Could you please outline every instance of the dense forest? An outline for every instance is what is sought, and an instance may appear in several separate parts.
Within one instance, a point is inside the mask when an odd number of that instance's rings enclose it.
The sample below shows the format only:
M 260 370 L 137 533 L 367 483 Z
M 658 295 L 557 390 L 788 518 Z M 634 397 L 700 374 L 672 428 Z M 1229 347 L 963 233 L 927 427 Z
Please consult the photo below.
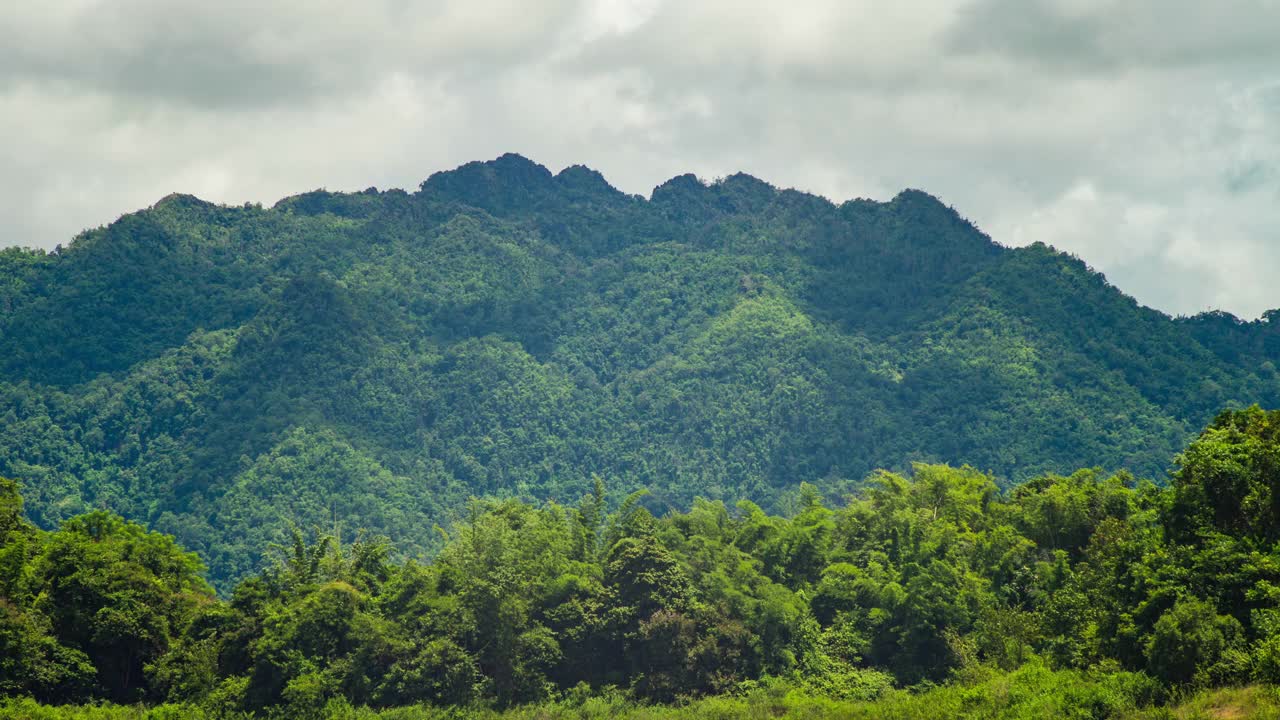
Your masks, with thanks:
M 916 464 L 908 474 L 878 471 L 838 506 L 806 483 L 787 515 L 770 515 L 752 502 L 695 501 L 689 510 L 654 516 L 635 493 L 610 512 L 601 483 L 573 504 L 476 499 L 443 535 L 441 552 L 431 562 L 393 561 L 386 538 L 295 534 L 266 569 L 239 582 L 226 600 L 215 597 L 198 558 L 167 537 L 106 511 L 92 511 L 44 532 L 24 520 L 16 483 L 0 482 L 0 694 L 0 711 L 27 717 L 142 717 L 138 708 L 54 708 L 39 703 L 148 702 L 157 717 L 435 717 L 444 713 L 520 717 L 768 717 L 793 710 L 810 717 L 1163 717 L 1160 705 L 1205 688 L 1280 680 L 1280 411 L 1225 411 L 1179 455 L 1168 487 L 1093 470 L 1037 476 L 1007 491 L 974 468 Z M 1273 692 L 1256 684 L 1227 698 L 1279 712 Z
M 393 560 L 430 555 L 447 546 L 435 527 L 468 521 L 470 496 L 571 504 L 605 477 L 610 508 L 641 487 L 651 492 L 638 503 L 656 516 L 708 502 L 750 499 L 766 512 L 787 514 L 816 499 L 796 490 L 808 482 L 824 502 L 837 502 L 877 467 L 908 475 L 915 463 L 975 466 L 1001 487 L 1085 466 L 1161 480 L 1172 458 L 1221 408 L 1280 407 L 1280 325 L 1217 313 L 1177 319 L 1140 306 L 1078 260 L 1043 246 L 1002 248 L 937 199 L 915 190 L 885 203 L 857 199 L 840 205 L 739 174 L 707 184 L 691 176 L 673 178 L 645 198 L 623 194 L 586 167 L 552 172 L 516 155 L 432 175 L 417 191 L 311 192 L 266 207 L 224 207 L 177 194 L 51 251 L 0 250 L 0 475 L 19 482 L 30 521 L 47 531 L 88 512 L 104 509 L 177 539 L 208 563 L 207 578 L 223 596 L 270 565 L 270 549 L 319 526 L 345 548 L 362 532 L 393 538 Z

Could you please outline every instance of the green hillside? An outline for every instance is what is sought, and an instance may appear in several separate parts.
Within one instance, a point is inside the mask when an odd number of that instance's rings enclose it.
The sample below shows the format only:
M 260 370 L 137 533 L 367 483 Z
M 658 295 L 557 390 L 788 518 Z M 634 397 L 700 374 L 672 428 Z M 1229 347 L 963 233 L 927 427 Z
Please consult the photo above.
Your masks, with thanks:
M 348 540 L 361 529 L 394 537 L 399 552 L 412 556 L 439 546 L 433 523 L 445 524 L 472 494 L 540 500 L 576 500 L 600 475 L 617 496 L 647 486 L 652 509 L 688 508 L 693 499 L 752 499 L 768 510 L 794 510 L 801 481 L 834 498 L 879 467 L 903 471 L 914 461 L 971 464 L 1007 485 L 1046 473 L 1093 466 L 1163 480 L 1171 457 L 1222 407 L 1280 404 L 1280 327 L 1216 314 L 1176 319 L 1140 306 L 1080 261 L 1043 246 L 1004 249 L 931 195 L 907 190 L 885 204 L 857 199 L 839 205 L 739 174 L 706 185 L 690 175 L 673 178 L 646 199 L 618 192 L 596 172 L 576 166 L 556 174 L 517 155 L 433 175 L 416 191 L 310 192 L 270 207 L 222 207 L 178 195 L 80 236 L 60 251 L 0 250 L 0 475 L 20 481 L 31 520 L 46 528 L 88 510 L 106 508 L 175 537 L 209 563 L 211 580 L 223 591 L 259 568 L 270 544 L 287 542 L 291 527 L 335 529 Z

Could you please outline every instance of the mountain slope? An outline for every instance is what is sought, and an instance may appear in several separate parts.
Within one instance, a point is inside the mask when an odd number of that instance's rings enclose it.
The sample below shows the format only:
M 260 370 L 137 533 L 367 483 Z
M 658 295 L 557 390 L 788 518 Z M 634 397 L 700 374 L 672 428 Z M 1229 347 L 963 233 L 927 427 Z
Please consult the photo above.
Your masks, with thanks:
M 739 174 L 708 185 L 686 175 L 663 183 L 648 200 L 618 192 L 595 171 L 575 166 L 556 174 L 517 155 L 433 175 L 416 192 L 306 193 L 265 208 L 216 206 L 181 195 L 82 235 L 59 253 L 0 250 L 0 474 L 23 482 L 30 515 L 45 526 L 90 507 L 105 506 L 150 523 L 211 560 L 211 576 L 224 588 L 294 525 L 391 532 L 411 551 L 433 545 L 432 522 L 443 521 L 472 493 L 575 500 L 598 473 L 616 494 L 650 486 L 655 504 L 678 506 L 698 495 L 784 504 L 802 480 L 836 494 L 876 467 L 900 468 L 912 460 L 970 463 L 1013 483 L 1039 473 L 1095 465 L 1161 479 L 1168 459 L 1222 406 L 1280 402 L 1280 326 L 1217 314 L 1175 319 L 1140 306 L 1078 260 L 1041 246 L 1005 249 L 925 192 L 907 191 L 883 204 L 859 199 L 838 205 Z

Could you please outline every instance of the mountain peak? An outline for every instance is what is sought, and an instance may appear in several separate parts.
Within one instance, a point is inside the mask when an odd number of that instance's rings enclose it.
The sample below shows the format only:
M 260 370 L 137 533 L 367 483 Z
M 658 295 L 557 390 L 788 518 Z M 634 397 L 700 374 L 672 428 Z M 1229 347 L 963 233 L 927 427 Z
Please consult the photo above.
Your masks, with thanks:
M 912 188 L 908 188 L 899 192 L 887 205 L 891 208 L 914 215 L 939 219 L 950 217 L 959 218 L 958 213 L 936 196 L 922 190 Z
M 420 185 L 420 193 L 452 199 L 499 215 L 515 209 L 532 205 L 555 191 L 554 177 L 548 168 L 515 153 L 506 153 L 493 160 L 467 163 L 453 170 L 434 173 Z
M 570 165 L 555 175 L 555 181 L 564 188 L 592 194 L 617 194 L 621 192 L 610 184 L 601 173 L 584 165 Z
M 215 204 L 201 199 L 191 194 L 174 192 L 167 195 L 162 198 L 153 205 L 152 209 L 174 208 L 179 209 L 194 209 L 207 210 L 217 208 Z
M 720 180 L 714 186 L 720 197 L 720 204 L 722 208 L 736 212 L 749 211 L 763 207 L 774 200 L 779 192 L 776 187 L 758 178 L 739 171 Z
M 492 169 L 496 172 L 512 176 L 536 176 L 542 178 L 549 178 L 553 176 L 548 168 L 520 154 L 508 152 L 490 161 L 479 163 Z
M 655 203 L 669 202 L 678 198 L 701 197 L 705 195 L 708 189 L 707 185 L 700 180 L 697 176 L 691 173 L 687 173 L 673 177 L 656 187 L 651 193 L 650 200 Z
M 771 184 L 759 178 L 744 172 L 736 172 L 721 179 L 717 184 L 722 187 L 749 188 L 755 191 L 776 193 L 777 188 Z

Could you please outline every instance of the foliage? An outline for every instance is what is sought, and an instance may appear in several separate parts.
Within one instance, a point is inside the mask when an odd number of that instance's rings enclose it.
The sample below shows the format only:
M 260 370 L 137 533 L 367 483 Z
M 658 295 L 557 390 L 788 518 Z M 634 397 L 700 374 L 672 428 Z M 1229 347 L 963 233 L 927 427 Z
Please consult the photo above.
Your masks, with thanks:
M 730 718 L 767 701 L 797 714 L 914 718 L 927 711 L 960 717 L 1125 716 L 1190 690 L 1280 679 L 1280 552 L 1260 524 L 1241 523 L 1274 480 L 1270 460 L 1280 447 L 1276 413 L 1252 408 L 1222 414 L 1181 454 L 1169 488 L 1093 471 L 1039 477 L 1008 491 L 974 468 L 916 464 L 909 474 L 878 471 L 840 504 L 828 504 L 814 485 L 801 485 L 787 515 L 770 515 L 755 504 L 697 500 L 688 511 L 654 515 L 638 492 L 609 512 L 602 480 L 574 505 L 474 498 L 443 536 L 441 550 L 431 562 L 396 561 L 386 539 L 291 531 L 266 569 L 239 582 L 227 601 L 217 600 L 200 578 L 201 563 L 170 539 L 100 510 L 65 521 L 57 531 L 40 531 L 23 519 L 16 483 L 0 482 L 2 692 L 49 702 L 88 700 L 184 704 L 195 712 L 297 716 L 411 706 L 468 707 L 484 713 L 534 705 L 554 714 L 605 702 L 609 712 L 649 713 L 648 704 L 686 705 Z
M 741 719 L 772 718 L 930 720 L 937 718 L 1032 720 L 1048 717 L 1135 720 L 1238 718 L 1242 720 L 1271 720 L 1280 716 L 1280 692 L 1275 687 L 1259 685 L 1194 693 L 1183 698 L 1169 698 L 1146 678 L 1125 673 L 1048 671 L 1041 667 L 1029 667 L 1013 673 L 998 675 L 976 685 L 950 685 L 916 693 L 892 692 L 873 700 L 845 699 L 815 694 L 777 680 L 727 695 L 704 698 L 679 707 L 639 704 L 616 693 L 570 694 L 560 700 L 498 711 L 485 707 L 441 708 L 425 705 L 388 709 L 360 708 L 334 701 L 308 716 L 328 720 L 603 720 L 610 717 L 626 720 L 691 720 L 697 718 Z M 168 705 L 151 708 L 120 706 L 49 707 L 28 700 L 0 701 L 0 713 L 32 720 L 209 720 L 236 716 L 212 714 L 197 705 Z
M 1001 487 L 1087 465 L 1160 479 L 1170 458 L 1219 408 L 1280 404 L 1280 336 L 1271 315 L 1250 324 L 1220 313 L 1175 320 L 1138 306 L 1079 261 L 1041 246 L 1003 249 L 930 195 L 910 190 L 885 203 L 857 200 L 838 205 L 738 174 L 707 185 L 686 175 L 657 187 L 649 200 L 622 194 L 586 167 L 553 173 L 515 155 L 434 175 L 416 192 L 305 193 L 268 208 L 217 206 L 179 194 L 80 236 L 59 252 L 0 251 L 0 474 L 22 483 L 30 519 L 46 530 L 89 510 L 105 508 L 174 536 L 210 564 L 210 580 L 223 594 L 264 567 L 270 545 L 319 526 L 349 544 L 363 531 L 395 537 L 401 558 L 439 550 L 434 524 L 448 525 L 473 495 L 561 501 L 591 491 L 593 474 L 608 477 L 612 503 L 644 486 L 650 508 L 689 507 L 697 496 L 729 503 L 747 497 L 767 512 L 790 512 L 802 481 L 834 500 L 877 467 L 908 473 L 912 461 L 971 465 L 990 472 Z M 1043 544 L 1079 547 L 1105 500 L 1067 508 L 1046 497 Z M 1211 493 L 1243 492 L 1251 504 L 1239 520 L 1265 536 L 1279 527 L 1259 490 L 1209 484 Z M 968 581 L 922 564 L 914 582 L 940 592 Z M 816 570 L 798 556 L 792 569 L 769 560 L 771 580 Z M 913 634 L 903 641 L 942 651 L 938 637 Z M 1212 453 L 1187 465 L 1229 462 Z
M 1207 714 L 1240 702 L 1275 716 L 1273 683 L 1280 682 L 1280 414 L 1249 403 L 1280 404 L 1276 313 L 1250 324 L 1219 314 L 1173 319 L 1138 306 L 1081 263 L 1042 246 L 1002 249 L 931 196 L 911 190 L 888 202 L 832 203 L 737 175 L 707 185 L 683 175 L 643 199 L 621 194 L 585 167 L 552 173 L 515 155 L 435 175 L 416 192 L 306 193 L 271 207 L 219 207 L 180 195 L 79 237 L 65 251 L 0 251 L 0 477 L 0 544 L 0 713 L 33 717 L 768 717 L 1130 717 Z

